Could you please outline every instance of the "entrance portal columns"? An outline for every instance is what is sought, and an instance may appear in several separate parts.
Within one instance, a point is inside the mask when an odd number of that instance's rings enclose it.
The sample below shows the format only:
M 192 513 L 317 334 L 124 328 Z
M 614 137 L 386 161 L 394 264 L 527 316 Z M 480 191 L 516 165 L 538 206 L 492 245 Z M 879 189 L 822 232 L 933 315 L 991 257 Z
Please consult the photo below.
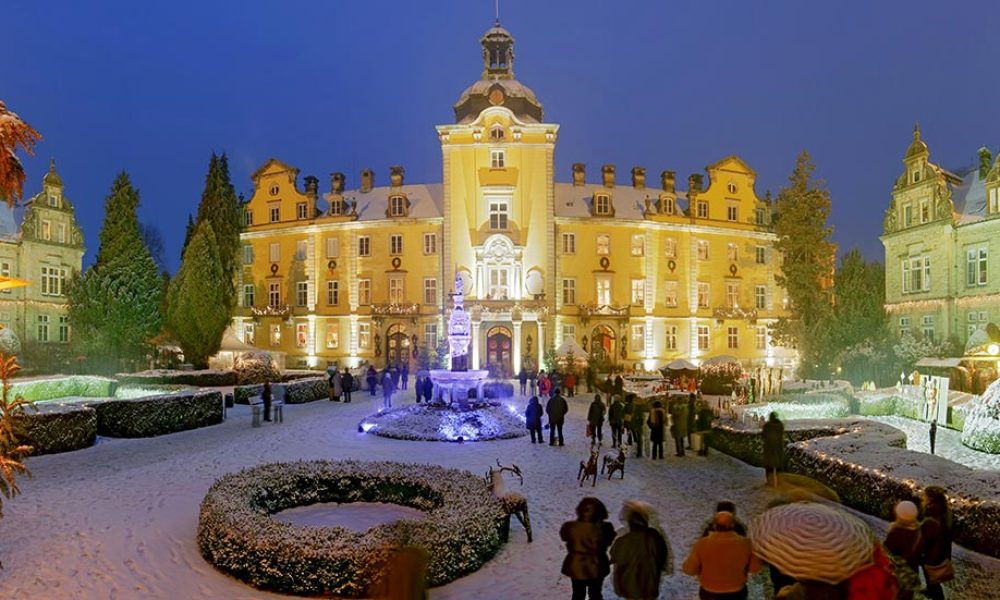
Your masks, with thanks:
M 512 323 L 513 331 L 512 349 L 513 347 L 512 375 L 516 378 L 520 372 L 522 362 L 521 349 L 521 337 L 522 321 L 515 321 Z
M 541 369 L 545 356 L 546 347 L 545 344 L 545 323 L 540 320 L 537 322 L 538 332 L 538 355 L 539 359 L 536 367 Z
M 476 370 L 480 369 L 480 335 L 481 321 L 472 321 L 472 340 L 471 338 L 472 369 Z

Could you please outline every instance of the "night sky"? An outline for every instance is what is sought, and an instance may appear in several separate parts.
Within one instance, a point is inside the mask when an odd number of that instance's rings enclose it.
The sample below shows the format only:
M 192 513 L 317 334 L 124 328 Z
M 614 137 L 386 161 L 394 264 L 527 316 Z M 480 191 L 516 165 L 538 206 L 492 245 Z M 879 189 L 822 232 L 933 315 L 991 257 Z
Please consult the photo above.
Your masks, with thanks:
M 479 37 L 493 23 L 493 0 L 265 2 L 204 0 L 200 2 L 14 2 L 4 2 L 4 47 L 0 97 L 45 136 L 34 157 L 26 159 L 26 195 L 37 193 L 50 156 L 55 158 L 86 235 L 88 264 L 96 253 L 105 197 L 115 174 L 124 167 L 141 191 L 140 219 L 157 225 L 165 238 L 167 266 L 176 269 L 188 212 L 196 211 L 211 151 L 229 153 L 236 189 L 250 196 L 250 173 L 273 156 L 320 178 L 322 192 L 328 191 L 330 171 L 346 171 L 349 187 L 357 187 L 361 167 L 375 168 L 377 184 L 387 184 L 389 164 L 403 164 L 408 182 L 440 182 L 442 161 L 433 125 L 453 122 L 452 104 L 482 70 Z M 633 165 L 644 165 L 656 183 L 660 169 L 676 170 L 679 181 L 730 153 L 741 155 L 758 173 L 757 193 L 783 186 L 799 150 L 808 148 L 832 194 L 834 236 L 842 251 L 859 245 L 868 257 L 881 260 L 881 221 L 915 121 L 919 121 L 934 161 L 954 170 L 973 165 L 979 146 L 1000 146 L 1000 4 L 994 0 L 943 3 L 926 1 L 828 2 L 501 0 L 501 22 L 516 37 L 515 73 L 544 102 L 546 121 L 561 124 L 556 156 L 557 181 L 569 181 L 571 162 L 586 162 L 589 180 L 598 181 L 600 164 L 615 163 L 622 183 Z

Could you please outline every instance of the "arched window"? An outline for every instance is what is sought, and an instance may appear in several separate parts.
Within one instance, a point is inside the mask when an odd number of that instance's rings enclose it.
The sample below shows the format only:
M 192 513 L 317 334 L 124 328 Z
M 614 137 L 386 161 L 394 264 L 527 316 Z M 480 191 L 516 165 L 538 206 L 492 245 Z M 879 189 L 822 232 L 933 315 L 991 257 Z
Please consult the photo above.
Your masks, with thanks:
M 503 126 L 500 124 L 496 124 L 491 127 L 490 133 L 490 139 L 494 141 L 500 141 L 504 140 L 505 136 L 505 132 Z

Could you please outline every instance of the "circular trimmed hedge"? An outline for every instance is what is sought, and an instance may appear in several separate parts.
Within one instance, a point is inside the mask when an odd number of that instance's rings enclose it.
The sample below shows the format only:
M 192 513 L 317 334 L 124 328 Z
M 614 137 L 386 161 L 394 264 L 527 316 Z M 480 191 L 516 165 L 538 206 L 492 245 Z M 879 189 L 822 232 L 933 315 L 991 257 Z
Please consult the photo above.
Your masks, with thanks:
M 358 424 L 361 431 L 389 438 L 416 441 L 436 441 L 451 442 L 484 441 L 522 437 L 528 434 L 524 417 L 515 409 L 503 404 L 480 404 L 470 411 L 434 404 L 414 404 L 379 412 L 367 417 Z
M 367 597 L 394 549 L 403 546 L 419 546 L 429 555 L 427 581 L 431 587 L 444 584 L 477 570 L 497 553 L 501 545 L 499 529 L 502 517 L 501 505 L 480 477 L 469 472 L 435 466 L 391 462 L 329 461 L 264 464 L 222 477 L 211 487 L 201 506 L 197 540 L 202 556 L 215 567 L 255 587 L 289 594 Z M 362 533 L 339 527 L 314 527 L 293 525 L 272 519 L 271 515 L 293 507 L 325 502 L 384 502 L 412 507 L 427 512 L 427 520 L 404 520 L 378 525 Z

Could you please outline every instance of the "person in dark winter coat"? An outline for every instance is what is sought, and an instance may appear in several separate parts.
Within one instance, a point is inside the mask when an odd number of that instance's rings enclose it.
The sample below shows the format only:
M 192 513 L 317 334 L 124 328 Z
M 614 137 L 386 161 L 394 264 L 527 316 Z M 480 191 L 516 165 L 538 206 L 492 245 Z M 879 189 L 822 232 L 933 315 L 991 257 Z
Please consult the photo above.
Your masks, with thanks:
M 271 421 L 272 390 L 270 381 L 264 381 L 263 388 L 261 396 L 263 404 L 263 413 L 264 411 L 263 420 L 266 421 Z
M 531 438 L 531 443 L 544 443 L 544 439 L 542 429 L 542 416 L 543 410 L 536 395 L 529 399 L 525 412 L 526 425 L 529 431 Z
M 924 545 L 918 521 L 919 510 L 915 504 L 909 501 L 901 501 L 895 506 L 894 511 L 896 519 L 891 525 L 883 544 L 888 552 L 906 563 L 915 575 L 918 571 L 924 552 Z M 901 585 L 897 594 L 897 600 L 911 600 L 914 595 L 914 589 L 907 588 Z
M 366 375 L 366 383 L 368 384 L 370 395 L 374 397 L 376 394 L 376 387 L 378 380 L 378 375 L 373 365 L 370 365 Z
M 666 413 L 662 407 L 662 403 L 658 400 L 653 402 L 653 408 L 649 414 L 647 421 L 650 430 L 651 456 L 652 459 L 663 459 L 663 447 L 665 430 L 667 419 Z
M 354 378 L 349 369 L 345 369 L 341 379 L 341 384 L 345 403 L 350 403 L 354 384 Z
M 519 372 L 518 376 L 520 387 L 520 394 L 525 396 L 528 377 L 527 371 L 523 366 Z
M 931 573 L 940 570 L 935 568 L 951 562 L 953 520 L 948 498 L 944 489 L 937 486 L 930 486 L 924 489 L 922 501 L 924 516 L 920 529 L 924 544 L 924 554 L 922 558 L 923 571 L 927 584 L 925 594 L 932 600 L 944 600 L 944 594 L 941 584 L 953 578 L 954 574 L 932 583 Z
M 409 377 L 409 368 L 408 363 L 404 363 L 402 367 L 400 376 L 402 388 L 404 390 L 408 389 Z
M 625 408 L 619 396 L 612 396 L 612 400 L 608 412 L 608 421 L 611 429 L 612 439 L 612 448 L 618 448 L 622 443 L 622 432 L 624 424 L 624 418 Z
M 550 446 L 555 446 L 557 437 L 559 446 L 564 446 L 563 429 L 566 414 L 568 413 L 568 405 L 566 401 L 557 390 L 547 403 L 545 410 L 549 420 L 550 436 Z
M 763 458 L 767 483 L 778 486 L 778 473 L 783 468 L 785 447 L 784 434 L 784 426 L 775 412 L 771 412 L 768 420 L 762 428 L 763 448 Z M 773 481 L 771 476 L 773 471 Z
M 636 447 L 636 457 L 643 457 L 643 428 L 645 427 L 646 413 L 643 406 L 637 402 L 633 402 L 632 409 L 631 418 L 629 426 L 632 437 Z
M 434 384 L 430 376 L 424 378 L 423 385 L 423 395 L 426 402 L 432 402 L 433 400 Z
M 563 562 L 561 573 L 571 578 L 572 585 L 572 600 L 603 600 L 602 592 L 603 580 L 610 572 L 608 549 L 616 537 L 614 527 L 607 521 L 608 515 L 607 509 L 599 499 L 592 497 L 586 497 L 581 500 L 576 509 L 577 519 L 563 524 L 560 530 L 560 538 L 566 543 L 567 555 Z
M 674 403 L 671 407 L 671 420 L 670 431 L 675 443 L 676 452 L 674 456 L 681 457 L 685 456 L 684 446 L 687 433 L 688 418 L 687 415 L 687 406 L 683 401 Z
M 628 532 L 618 537 L 613 543 L 610 550 L 610 560 L 613 565 L 613 581 L 615 593 L 623 598 L 631 600 L 654 600 L 658 597 L 661 577 L 668 564 L 668 547 L 666 541 L 659 531 L 649 525 L 650 516 L 641 502 L 626 502 L 622 510 L 622 520 L 628 525 Z
M 614 395 L 624 395 L 624 381 L 622 376 L 618 375 L 615 379 L 614 384 Z
M 592 444 L 596 443 L 601 444 L 603 440 L 603 426 L 606 410 L 599 394 L 595 394 L 594 399 L 589 407 L 587 420 L 591 430 L 591 440 Z
M 391 401 L 394 388 L 393 377 L 387 369 L 382 378 L 383 409 L 388 409 L 392 406 Z
M 686 449 L 692 449 L 692 435 L 695 428 L 696 414 L 696 394 L 690 393 L 688 397 L 687 406 L 687 444 Z

